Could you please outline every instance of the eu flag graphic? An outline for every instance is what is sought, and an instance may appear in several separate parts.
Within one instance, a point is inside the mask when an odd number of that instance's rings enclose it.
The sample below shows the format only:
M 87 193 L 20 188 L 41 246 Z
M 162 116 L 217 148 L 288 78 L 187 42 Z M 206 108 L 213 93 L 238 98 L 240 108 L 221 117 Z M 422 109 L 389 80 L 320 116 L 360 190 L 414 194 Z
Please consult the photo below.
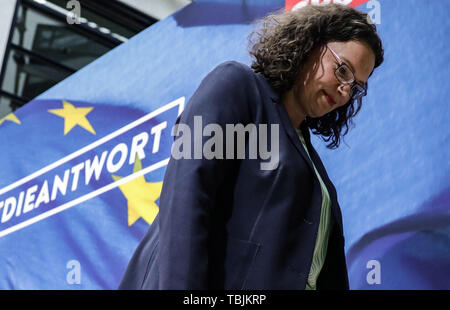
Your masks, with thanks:
M 172 140 L 171 129 L 176 118 L 184 107 L 184 98 L 180 97 L 147 114 L 134 109 L 76 101 L 37 99 L 13 115 L 12 121 L 2 124 L 3 144 L 9 144 L 2 157 L 9 157 L 10 164 L 5 165 L 1 172 L 5 186 L 0 190 L 1 226 L 0 233 L 3 257 L 7 259 L 1 285 L 5 288 L 65 288 L 75 284 L 81 287 L 114 288 L 114 283 L 120 279 L 120 270 L 116 268 L 120 255 L 128 244 L 151 225 L 159 210 L 158 201 L 162 185 L 163 170 L 168 160 Z M 15 142 L 14 135 L 28 138 Z M 79 268 L 78 272 L 72 273 L 74 267 Z
M 201 0 L 192 3 L 173 15 L 155 24 L 52 88 L 23 107 L 0 120 L 0 289 L 116 289 L 136 247 L 157 216 L 163 177 L 173 141 L 172 127 L 204 76 L 220 63 L 231 60 L 250 64 L 247 37 L 253 29 L 252 21 L 274 11 L 327 1 L 303 0 L 294 1 L 270 0 Z M 350 289 L 450 289 L 450 147 L 449 106 L 446 101 L 450 96 L 446 82 L 450 77 L 447 64 L 450 59 L 447 36 L 450 25 L 447 14 L 450 8 L 449 1 L 394 0 L 336 1 L 369 13 L 376 25 L 385 48 L 385 61 L 369 81 L 369 92 L 351 130 L 338 150 L 328 150 L 318 136 L 311 139 L 337 189 L 343 216 Z

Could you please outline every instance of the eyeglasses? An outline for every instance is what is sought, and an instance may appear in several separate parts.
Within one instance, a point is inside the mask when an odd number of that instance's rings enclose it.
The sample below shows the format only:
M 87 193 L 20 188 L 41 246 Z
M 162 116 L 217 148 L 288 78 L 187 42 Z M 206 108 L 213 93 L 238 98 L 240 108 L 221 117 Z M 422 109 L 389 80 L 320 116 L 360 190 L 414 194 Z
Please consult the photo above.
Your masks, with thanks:
M 368 86 L 367 83 L 362 84 L 357 82 L 356 81 L 354 74 L 350 67 L 344 62 L 341 59 L 327 44 L 327 47 L 332 53 L 337 60 L 339 64 L 334 73 L 336 78 L 340 83 L 345 84 L 351 85 L 351 100 L 359 100 L 367 94 L 367 90 Z

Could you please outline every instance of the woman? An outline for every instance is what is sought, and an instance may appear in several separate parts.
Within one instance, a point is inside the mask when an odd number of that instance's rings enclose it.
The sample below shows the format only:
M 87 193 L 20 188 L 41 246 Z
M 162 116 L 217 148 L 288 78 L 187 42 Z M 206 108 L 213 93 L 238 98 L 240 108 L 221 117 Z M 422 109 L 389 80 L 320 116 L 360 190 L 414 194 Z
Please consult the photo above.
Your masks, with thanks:
M 315 134 L 321 135 L 331 149 L 338 147 L 343 128 L 347 134 L 349 120 L 360 110 L 362 97 L 367 93 L 367 79 L 383 60 L 383 48 L 374 26 L 368 22 L 367 15 L 347 7 L 333 4 L 324 6 L 309 6 L 297 11 L 271 15 L 263 19 L 263 28 L 253 34 L 254 44 L 250 52 L 255 59 L 251 68 L 236 62 L 227 62 L 218 66 L 204 79 L 177 122 L 178 126 L 195 127 L 195 117 L 201 116 L 203 125 L 210 124 L 225 129 L 228 124 L 265 124 L 277 130 L 275 136 L 264 134 L 268 148 L 276 151 L 276 163 L 268 167 L 262 165 L 268 158 L 235 157 L 239 142 L 216 145 L 215 150 L 223 148 L 230 156 L 211 159 L 195 157 L 171 158 L 167 168 L 160 200 L 160 213 L 134 254 L 119 288 L 130 289 L 348 289 L 341 214 L 335 189 L 310 141 L 309 128 Z M 250 151 L 250 136 L 245 137 L 246 156 Z M 183 152 L 199 147 L 193 143 L 183 146 Z M 203 146 L 210 138 L 203 136 Z

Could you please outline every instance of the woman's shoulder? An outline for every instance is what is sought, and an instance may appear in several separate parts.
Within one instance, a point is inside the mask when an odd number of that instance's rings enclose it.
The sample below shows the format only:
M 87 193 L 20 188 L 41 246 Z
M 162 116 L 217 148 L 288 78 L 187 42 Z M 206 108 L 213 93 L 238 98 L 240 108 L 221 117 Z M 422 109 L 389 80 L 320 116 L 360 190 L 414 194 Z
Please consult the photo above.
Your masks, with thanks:
M 249 73 L 253 73 L 252 69 L 246 64 L 237 61 L 231 60 L 223 62 L 216 66 L 216 69 L 228 70 L 236 72 L 240 72 L 245 73 L 243 72 Z
M 236 61 L 225 61 L 216 66 L 210 73 L 209 75 L 222 80 L 226 80 L 230 83 L 243 83 L 254 80 L 256 75 L 252 69 L 247 65 L 243 63 Z
M 251 96 L 258 99 L 260 95 L 269 97 L 275 101 L 279 101 L 280 94 L 273 88 L 265 77 L 260 73 L 256 73 L 252 68 L 245 64 L 235 61 L 227 61 L 220 64 L 210 73 L 214 78 L 218 78 L 222 82 L 218 83 L 225 89 L 229 91 L 238 91 L 253 95 Z
M 225 96 L 234 96 L 250 102 L 260 102 L 262 97 L 270 97 L 272 100 L 277 101 L 279 97 L 278 93 L 274 90 L 262 74 L 253 72 L 253 69 L 246 64 L 235 61 L 225 61 L 216 66 L 203 80 L 201 84 L 202 89 L 214 89 Z

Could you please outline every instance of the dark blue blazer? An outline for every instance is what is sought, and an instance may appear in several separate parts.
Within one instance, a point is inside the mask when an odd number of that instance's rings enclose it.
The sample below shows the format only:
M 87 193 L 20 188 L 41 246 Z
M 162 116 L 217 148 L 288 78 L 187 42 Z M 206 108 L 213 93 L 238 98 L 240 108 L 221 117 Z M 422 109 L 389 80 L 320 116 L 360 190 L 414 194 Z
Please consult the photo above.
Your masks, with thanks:
M 235 62 L 225 62 L 208 74 L 190 100 L 177 122 L 187 124 L 193 129 L 194 116 L 201 115 L 203 124 L 216 123 L 225 128 L 225 124 L 279 124 L 279 164 L 275 170 L 260 170 L 261 159 L 209 160 L 205 159 L 171 159 L 166 170 L 160 201 L 160 210 L 158 215 L 132 257 L 119 288 L 128 289 L 304 289 L 308 278 L 318 229 L 322 198 L 321 188 L 310 161 L 279 97 L 261 74 L 255 74 L 248 66 Z M 330 180 L 320 159 L 310 142 L 309 129 L 302 124 L 301 128 L 313 161 L 330 193 L 333 222 L 325 263 L 318 280 L 318 289 L 349 289 L 345 257 L 341 214 L 335 188 Z

